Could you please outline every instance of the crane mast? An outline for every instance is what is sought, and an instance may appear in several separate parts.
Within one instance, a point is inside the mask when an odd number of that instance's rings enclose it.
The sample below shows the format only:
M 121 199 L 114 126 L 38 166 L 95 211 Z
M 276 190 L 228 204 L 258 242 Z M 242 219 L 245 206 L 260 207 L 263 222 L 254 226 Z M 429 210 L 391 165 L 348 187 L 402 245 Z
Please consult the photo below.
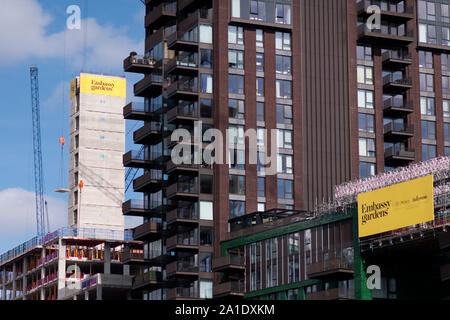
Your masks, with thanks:
M 42 154 L 40 118 L 39 88 L 38 73 L 38 68 L 34 65 L 30 67 L 31 85 L 32 118 L 33 134 L 34 165 L 35 194 L 36 202 L 36 220 L 37 236 L 44 236 L 49 230 L 49 223 L 46 199 L 44 193 L 44 181 L 43 177 Z

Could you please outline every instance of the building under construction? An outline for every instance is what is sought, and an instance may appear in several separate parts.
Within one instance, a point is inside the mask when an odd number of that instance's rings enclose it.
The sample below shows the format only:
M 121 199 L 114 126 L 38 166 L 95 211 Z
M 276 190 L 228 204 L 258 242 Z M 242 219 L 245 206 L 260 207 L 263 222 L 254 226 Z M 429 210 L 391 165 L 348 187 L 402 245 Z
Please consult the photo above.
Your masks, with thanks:
M 132 242 L 130 231 L 119 231 L 95 229 L 62 228 L 44 237 L 36 237 L 0 256 L 0 300 L 87 300 L 126 299 L 132 284 L 132 279 L 129 266 L 122 264 L 124 244 L 139 245 L 139 242 Z

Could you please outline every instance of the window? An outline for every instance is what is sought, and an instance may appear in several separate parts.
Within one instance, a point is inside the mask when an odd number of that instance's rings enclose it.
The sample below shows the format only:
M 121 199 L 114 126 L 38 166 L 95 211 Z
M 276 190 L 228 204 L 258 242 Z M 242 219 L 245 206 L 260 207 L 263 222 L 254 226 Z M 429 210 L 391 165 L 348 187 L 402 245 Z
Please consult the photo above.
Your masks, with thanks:
M 444 123 L 444 140 L 448 142 L 450 142 L 450 123 Z
M 450 147 L 444 147 L 444 155 L 446 156 L 450 156 Z
M 442 35 L 441 44 L 445 46 L 450 46 L 450 28 L 446 27 L 442 27 Z
M 443 117 L 450 117 L 450 100 L 443 100 Z
M 235 175 L 229 175 L 229 190 L 230 194 L 245 195 L 245 176 Z
M 256 80 L 256 95 L 259 96 L 264 96 L 264 78 L 260 77 L 257 77 Z
M 212 299 L 213 297 L 213 280 L 207 279 L 201 279 L 200 282 L 200 298 L 205 299 Z
M 418 51 L 419 59 L 419 67 L 424 68 L 432 69 L 433 67 L 433 57 L 432 52 L 426 51 Z
M 233 26 L 229 26 L 228 29 L 228 42 L 231 44 L 235 44 L 242 45 L 244 44 L 243 33 L 243 28 L 241 27 Z
M 284 154 L 278 154 L 277 164 L 278 168 L 278 173 L 288 174 L 292 174 L 293 172 L 293 163 L 292 159 L 293 159 L 292 155 Z
M 368 132 L 373 133 L 374 131 L 374 116 L 369 114 L 367 114 L 359 113 L 359 131 L 364 132 Z
M 450 23 L 450 16 L 449 5 L 447 4 L 441 4 L 441 22 L 448 23 Z
M 242 94 L 244 94 L 244 77 L 241 75 L 239 75 L 229 74 L 229 93 Z
M 442 76 L 442 86 L 443 94 L 449 94 L 450 92 L 450 77 L 446 76 Z
M 257 203 L 257 211 L 260 212 L 265 212 L 265 203 Z
M 359 155 L 365 157 L 375 157 L 375 141 L 374 139 L 366 138 L 359 138 Z
M 229 143 L 243 145 L 245 145 L 245 139 L 244 130 L 244 126 L 240 125 L 229 125 L 228 131 L 229 139 Z
M 369 90 L 366 90 L 358 89 L 358 107 L 361 108 L 365 108 L 372 109 L 374 108 L 374 104 L 373 91 Z
M 207 201 L 200 201 L 200 219 L 203 220 L 213 220 L 213 202 Z
M 245 170 L 245 150 L 237 149 L 230 149 L 230 168 L 239 169 L 243 170 L 244 168 Z
M 238 69 L 243 69 L 244 67 L 244 51 L 238 50 L 234 50 L 230 49 L 228 52 L 228 53 L 229 68 Z
M 433 25 L 423 24 L 419 24 L 419 42 L 427 43 L 431 44 L 435 44 L 437 43 L 436 34 L 436 27 Z
M 200 42 L 205 43 L 212 44 L 212 26 L 210 25 L 200 25 Z
M 256 71 L 263 72 L 264 72 L 264 54 L 260 53 L 257 53 L 256 56 Z
M 436 157 L 436 147 L 435 145 L 431 145 L 423 144 L 422 147 L 422 161 L 426 161 Z
M 258 151 L 257 154 L 257 172 L 260 173 L 264 172 L 265 170 L 265 162 L 266 164 L 265 154 L 264 152 Z
M 241 216 L 245 214 L 245 203 L 244 201 L 230 200 L 229 203 L 229 205 L 230 219 Z
M 363 84 L 372 85 L 373 83 L 373 71 L 372 67 L 364 66 L 357 66 L 357 80 L 359 84 Z
M 200 175 L 200 193 L 205 194 L 213 194 L 213 176 L 211 175 Z
M 431 2 L 419 0 L 418 3 L 418 13 L 419 19 L 424 20 L 435 21 L 436 19 L 436 7 L 434 2 Z
M 200 254 L 200 272 L 212 272 L 212 253 L 202 252 Z
M 200 51 L 201 61 L 200 66 L 203 68 L 212 68 L 213 58 L 212 50 L 206 49 L 201 49 Z
M 435 114 L 434 98 L 425 97 L 422 97 L 420 98 L 421 114 L 424 115 L 434 116 Z
M 257 29 L 256 32 L 256 47 L 258 47 L 263 48 L 264 46 L 264 41 L 263 36 L 264 34 L 262 29 Z
M 245 118 L 245 100 L 229 99 L 229 116 L 230 118 L 243 119 Z
M 260 197 L 265 197 L 265 178 L 261 177 L 258 177 L 257 180 L 257 196 Z
M 264 103 L 260 102 L 257 102 L 257 121 L 264 121 Z
M 257 130 L 257 146 L 264 146 L 265 144 L 265 128 L 258 127 Z
M 280 32 L 276 32 L 275 36 L 276 38 L 276 49 L 281 50 L 285 50 L 290 51 L 291 49 L 291 35 L 290 33 Z
M 364 46 L 358 45 L 357 48 L 357 59 L 360 60 L 372 61 L 372 48 L 369 46 Z
M 241 17 L 241 0 L 232 0 L 232 17 L 239 18 Z
M 290 75 L 291 73 L 291 58 L 290 56 L 276 55 L 276 73 Z
M 201 226 L 200 229 L 200 246 L 211 246 L 213 243 L 213 228 L 211 227 L 205 227 Z
M 276 23 L 285 24 L 291 24 L 291 5 L 287 4 L 283 4 L 277 3 L 276 6 L 276 10 L 275 21 Z
M 251 20 L 266 21 L 266 17 L 265 2 L 261 0 L 251 0 L 250 3 L 250 15 L 249 15 Z
M 431 74 L 420 73 L 420 91 L 434 92 L 434 88 L 433 75 Z
M 293 119 L 292 110 L 292 106 L 290 105 L 284 105 L 278 104 L 276 105 L 277 117 L 277 123 L 282 124 L 292 124 L 292 117 Z
M 287 80 L 276 80 L 276 96 L 277 98 L 290 99 L 292 98 L 291 85 L 291 81 Z
M 442 71 L 450 71 L 450 67 L 449 60 L 450 55 L 448 54 L 441 54 L 441 61 Z
M 203 118 L 211 118 L 212 116 L 212 99 L 200 99 L 200 116 Z
M 364 179 L 368 177 L 376 175 L 375 174 L 375 164 L 373 163 L 364 162 L 360 162 L 360 179 Z
M 202 93 L 213 93 L 213 79 L 212 74 L 201 74 L 201 76 L 200 89 Z
M 281 199 L 293 199 L 293 181 L 291 180 L 279 179 L 277 180 L 278 192 L 278 198 Z
M 278 143 L 278 148 L 291 149 L 292 149 L 292 131 L 290 130 L 277 129 Z

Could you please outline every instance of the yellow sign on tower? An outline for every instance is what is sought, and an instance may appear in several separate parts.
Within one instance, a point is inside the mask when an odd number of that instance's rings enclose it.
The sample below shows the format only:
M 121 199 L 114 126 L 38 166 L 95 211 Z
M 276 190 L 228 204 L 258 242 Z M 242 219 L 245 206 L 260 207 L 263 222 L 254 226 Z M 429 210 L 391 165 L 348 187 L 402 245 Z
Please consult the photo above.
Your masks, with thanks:
M 101 95 L 120 97 L 126 97 L 126 79 L 118 78 L 113 78 L 97 76 L 81 74 L 80 77 L 80 93 L 96 94 Z
M 358 194 L 358 221 L 359 237 L 365 237 L 409 226 L 434 220 L 433 175 L 424 177 L 390 186 L 366 193 Z

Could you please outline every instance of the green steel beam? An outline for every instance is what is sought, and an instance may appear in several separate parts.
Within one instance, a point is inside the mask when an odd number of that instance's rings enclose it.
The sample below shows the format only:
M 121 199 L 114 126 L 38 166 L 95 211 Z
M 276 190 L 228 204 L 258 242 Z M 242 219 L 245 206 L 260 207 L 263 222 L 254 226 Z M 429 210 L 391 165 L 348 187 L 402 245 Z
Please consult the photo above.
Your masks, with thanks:
M 276 287 L 268 288 L 262 290 L 254 291 L 247 293 L 244 294 L 244 298 L 247 299 L 271 294 L 276 293 L 284 292 L 293 289 L 299 289 L 302 293 L 301 298 L 303 298 L 299 300 L 306 300 L 306 297 L 305 292 L 303 288 L 311 285 L 318 284 L 320 283 L 320 281 L 315 279 L 314 279 L 299 282 L 285 285 Z

